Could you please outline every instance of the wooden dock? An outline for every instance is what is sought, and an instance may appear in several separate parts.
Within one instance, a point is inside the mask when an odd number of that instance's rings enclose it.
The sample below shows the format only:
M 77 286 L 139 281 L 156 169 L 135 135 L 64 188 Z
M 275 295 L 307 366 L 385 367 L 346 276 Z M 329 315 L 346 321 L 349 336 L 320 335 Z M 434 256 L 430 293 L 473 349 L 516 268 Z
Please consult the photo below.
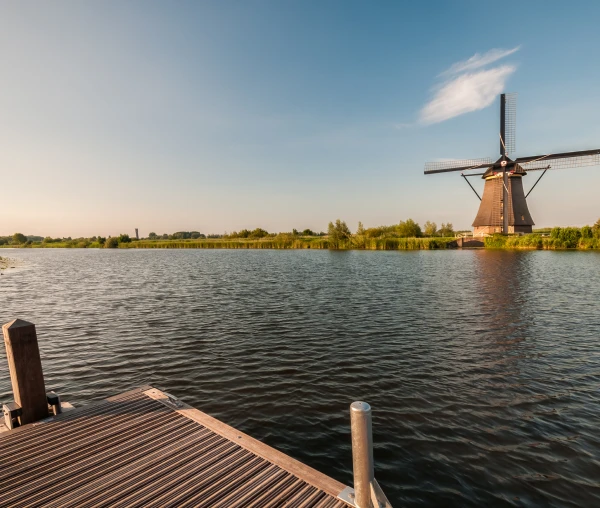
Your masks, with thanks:
M 364 402 L 354 402 L 350 407 L 352 438 L 354 490 L 151 386 L 144 386 L 80 408 L 73 408 L 55 393 L 46 391 L 35 325 L 16 319 L 2 326 L 13 392 L 15 401 L 3 404 L 4 432 L 0 432 L 0 507 L 211 507 L 232 508 L 239 507 L 392 508 L 374 477 L 370 406 Z
M 0 502 L 1 506 L 22 507 L 44 506 L 53 507 L 166 507 L 170 506 L 235 507 L 303 507 L 340 508 L 352 505 L 338 498 L 348 487 L 155 388 L 146 386 L 110 398 L 103 401 L 20 427 L 0 435 L 0 447 L 3 457 L 0 473 Z

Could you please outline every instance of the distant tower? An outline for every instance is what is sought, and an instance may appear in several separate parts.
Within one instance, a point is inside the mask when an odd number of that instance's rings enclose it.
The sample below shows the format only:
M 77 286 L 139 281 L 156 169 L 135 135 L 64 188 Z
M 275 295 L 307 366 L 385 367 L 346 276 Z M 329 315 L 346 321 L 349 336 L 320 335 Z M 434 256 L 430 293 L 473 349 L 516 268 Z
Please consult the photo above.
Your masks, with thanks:
M 139 237 L 138 228 L 135 228 L 135 235 L 137 240 L 139 240 Z

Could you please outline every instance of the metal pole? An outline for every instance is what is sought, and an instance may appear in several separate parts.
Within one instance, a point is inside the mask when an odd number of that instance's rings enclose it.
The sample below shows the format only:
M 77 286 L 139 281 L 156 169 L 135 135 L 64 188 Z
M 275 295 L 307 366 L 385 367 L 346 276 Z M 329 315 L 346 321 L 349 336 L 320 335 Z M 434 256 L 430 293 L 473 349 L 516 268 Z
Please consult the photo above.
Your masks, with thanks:
M 477 192 L 474 188 L 470 183 L 467 178 L 468 177 L 463 174 L 461 174 L 461 175 L 468 184 L 479 199 L 481 202 L 481 198 Z M 476 176 L 474 175 L 469 175 L 472 176 Z
M 358 401 L 352 403 L 350 407 L 353 465 L 354 486 L 355 496 L 355 504 L 357 508 L 373 508 L 371 497 L 371 485 L 374 480 L 374 471 L 373 452 L 371 406 L 365 402 Z
M 541 179 L 547 171 L 548 168 L 546 168 L 541 175 L 536 181 L 532 187 L 529 191 L 525 196 L 526 199 L 533 190 L 537 184 Z

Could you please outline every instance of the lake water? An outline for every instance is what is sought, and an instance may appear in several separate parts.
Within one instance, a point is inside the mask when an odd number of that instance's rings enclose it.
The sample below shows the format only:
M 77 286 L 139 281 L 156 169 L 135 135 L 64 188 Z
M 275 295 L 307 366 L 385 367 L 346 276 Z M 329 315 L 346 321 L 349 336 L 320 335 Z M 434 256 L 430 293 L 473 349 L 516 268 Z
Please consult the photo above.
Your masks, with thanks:
M 394 506 L 600 506 L 600 253 L 591 252 L 554 252 L 454 251 L 376 252 L 177 250 L 1 250 L 0 255 L 21 259 L 23 266 L 0 276 L 0 322 L 21 318 L 36 323 L 47 385 L 77 406 L 148 382 L 345 483 L 352 484 L 348 406 L 353 400 L 365 400 L 373 406 L 376 477 Z M 0 368 L 0 400 L 12 399 L 3 347 Z

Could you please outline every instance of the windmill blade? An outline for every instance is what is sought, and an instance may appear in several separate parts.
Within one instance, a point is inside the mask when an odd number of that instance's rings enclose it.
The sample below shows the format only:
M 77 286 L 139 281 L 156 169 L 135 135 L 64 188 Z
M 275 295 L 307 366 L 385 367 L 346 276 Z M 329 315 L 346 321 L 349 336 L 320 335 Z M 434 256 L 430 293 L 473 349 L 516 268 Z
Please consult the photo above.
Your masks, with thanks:
M 424 174 L 431 174 L 456 171 L 464 171 L 472 169 L 479 169 L 486 168 L 494 164 L 490 158 L 482 158 L 478 159 L 455 160 L 434 162 L 425 163 Z
M 600 165 L 600 149 L 584 151 L 560 153 L 558 154 L 551 154 L 518 158 L 514 161 L 521 166 L 525 171 L 529 171 L 553 169 L 565 169 Z
M 508 155 L 516 153 L 516 113 L 517 93 L 508 93 L 500 95 L 500 155 Z

